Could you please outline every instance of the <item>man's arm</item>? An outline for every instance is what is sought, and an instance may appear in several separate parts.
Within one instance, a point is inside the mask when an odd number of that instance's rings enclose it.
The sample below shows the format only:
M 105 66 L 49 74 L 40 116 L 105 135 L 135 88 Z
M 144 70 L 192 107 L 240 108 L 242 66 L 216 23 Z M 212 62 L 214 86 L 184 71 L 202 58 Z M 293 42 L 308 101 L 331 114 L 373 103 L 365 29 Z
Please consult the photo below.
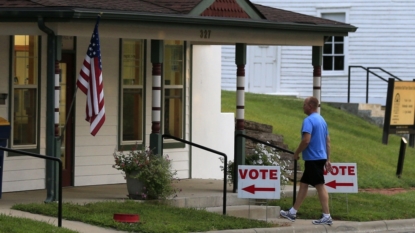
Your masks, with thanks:
M 331 150 L 330 139 L 329 135 L 327 135 L 326 140 L 326 145 L 327 161 L 331 162 L 330 161 L 330 152 Z
M 309 145 L 311 137 L 311 134 L 307 133 L 303 133 L 303 136 L 301 141 L 297 149 L 295 150 L 294 155 L 294 159 L 297 160 L 299 159 L 299 154 Z

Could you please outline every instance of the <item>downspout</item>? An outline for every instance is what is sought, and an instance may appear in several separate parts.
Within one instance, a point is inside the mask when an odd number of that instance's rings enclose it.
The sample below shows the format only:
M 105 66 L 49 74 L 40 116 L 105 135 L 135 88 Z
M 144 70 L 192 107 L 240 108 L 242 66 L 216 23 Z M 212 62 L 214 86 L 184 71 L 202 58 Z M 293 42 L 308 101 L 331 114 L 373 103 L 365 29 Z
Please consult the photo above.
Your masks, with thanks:
M 55 134 L 54 116 L 55 108 L 54 102 L 55 98 L 55 71 L 56 49 L 56 37 L 54 31 L 46 26 L 42 16 L 38 16 L 38 28 L 47 34 L 47 77 L 46 88 L 47 88 L 46 105 L 46 155 L 57 157 L 56 153 L 55 146 L 56 145 L 54 136 Z M 46 165 L 46 180 L 47 196 L 45 202 L 52 202 L 57 200 L 57 195 L 59 195 L 57 192 L 57 168 L 55 163 L 51 160 L 47 160 Z

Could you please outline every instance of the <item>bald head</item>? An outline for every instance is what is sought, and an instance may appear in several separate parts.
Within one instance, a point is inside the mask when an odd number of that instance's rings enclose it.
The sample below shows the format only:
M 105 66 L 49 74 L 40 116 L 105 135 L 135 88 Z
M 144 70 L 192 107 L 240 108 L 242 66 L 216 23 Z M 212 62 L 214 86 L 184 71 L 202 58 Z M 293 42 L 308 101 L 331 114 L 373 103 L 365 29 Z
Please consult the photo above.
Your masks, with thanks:
M 304 101 L 303 109 L 305 114 L 310 115 L 312 113 L 317 112 L 318 106 L 319 106 L 319 102 L 317 98 L 311 96 L 311 97 L 306 98 Z
M 317 98 L 313 97 L 308 97 L 308 103 L 314 110 L 318 110 L 317 109 L 319 105 L 319 102 Z

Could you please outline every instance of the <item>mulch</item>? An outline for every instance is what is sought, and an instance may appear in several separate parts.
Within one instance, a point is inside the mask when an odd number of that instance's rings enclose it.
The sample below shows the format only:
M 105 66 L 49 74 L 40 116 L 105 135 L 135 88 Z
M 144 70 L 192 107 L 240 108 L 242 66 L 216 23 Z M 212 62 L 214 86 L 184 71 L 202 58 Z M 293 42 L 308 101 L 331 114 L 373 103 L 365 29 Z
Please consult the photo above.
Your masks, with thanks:
M 363 192 L 376 193 L 387 195 L 392 195 L 405 192 L 411 191 L 415 190 L 415 187 L 413 187 L 409 189 L 400 188 L 396 188 L 382 189 L 359 189 L 359 192 Z

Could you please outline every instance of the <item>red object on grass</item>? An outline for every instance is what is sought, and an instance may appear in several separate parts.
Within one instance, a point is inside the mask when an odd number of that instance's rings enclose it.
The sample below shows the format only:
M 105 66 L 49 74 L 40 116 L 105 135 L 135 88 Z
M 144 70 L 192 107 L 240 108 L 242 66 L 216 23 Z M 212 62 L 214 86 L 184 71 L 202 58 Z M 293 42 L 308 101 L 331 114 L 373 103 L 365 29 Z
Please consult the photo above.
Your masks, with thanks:
M 137 214 L 114 214 L 113 219 L 118 222 L 134 223 L 139 222 L 139 215 Z

